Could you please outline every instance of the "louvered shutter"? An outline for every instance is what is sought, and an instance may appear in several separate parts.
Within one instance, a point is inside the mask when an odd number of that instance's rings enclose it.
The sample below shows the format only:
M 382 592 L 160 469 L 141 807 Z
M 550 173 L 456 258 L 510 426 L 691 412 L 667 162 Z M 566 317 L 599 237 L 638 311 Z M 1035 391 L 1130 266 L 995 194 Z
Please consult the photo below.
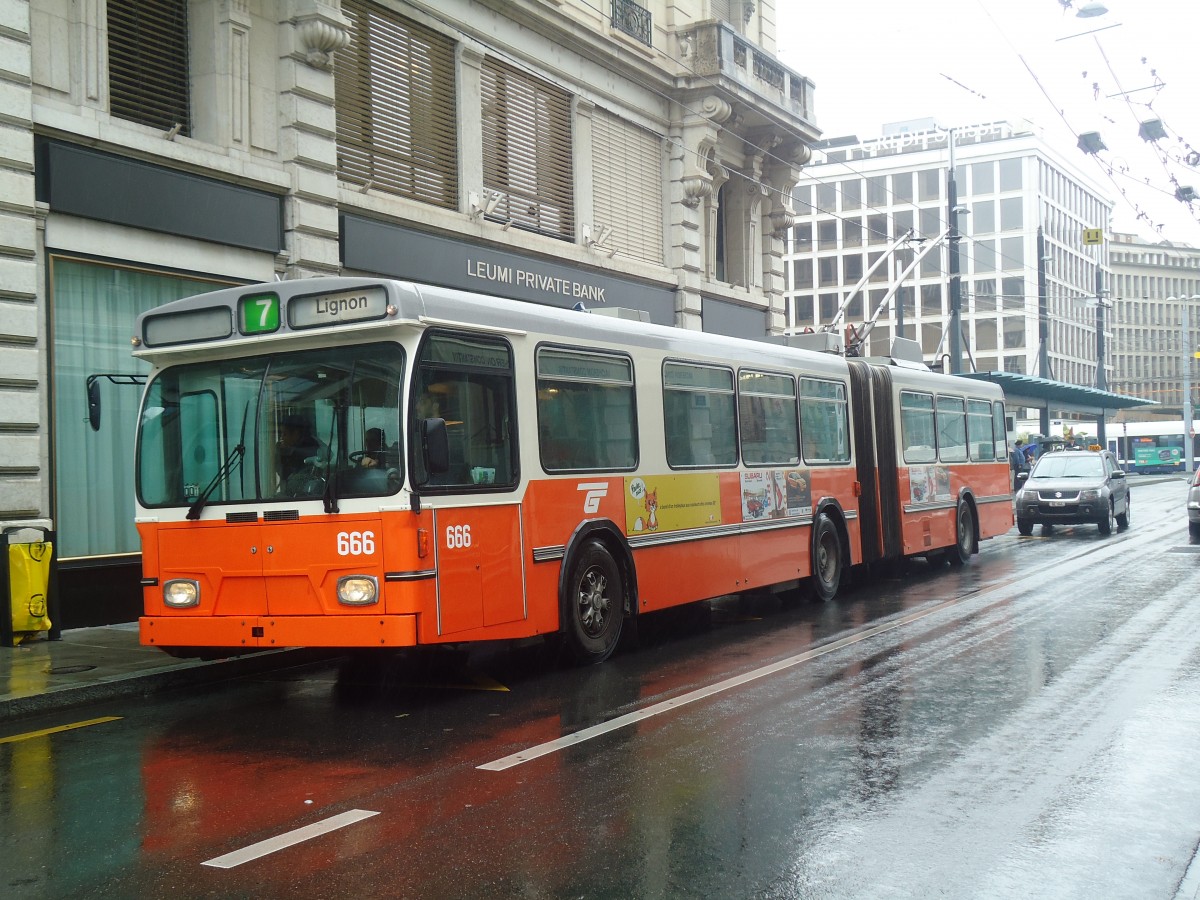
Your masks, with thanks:
M 489 57 L 482 66 L 482 107 L 484 188 L 502 195 L 492 217 L 510 220 L 514 226 L 567 240 L 574 240 L 574 226 L 570 96 L 553 85 Z
M 350 22 L 351 44 L 336 54 L 335 79 L 339 178 L 349 183 L 363 185 L 441 207 L 458 208 L 456 98 L 453 41 L 365 0 L 342 0 L 342 12 Z
M 179 126 L 179 134 L 190 134 L 187 2 L 183 0 L 107 0 L 107 17 L 110 113 L 115 117 L 166 130 Z
M 596 110 L 592 126 L 593 143 L 592 147 L 595 227 L 609 226 L 614 230 L 607 243 L 620 254 L 659 264 L 663 263 L 663 199 L 662 140 L 653 133 L 601 110 Z

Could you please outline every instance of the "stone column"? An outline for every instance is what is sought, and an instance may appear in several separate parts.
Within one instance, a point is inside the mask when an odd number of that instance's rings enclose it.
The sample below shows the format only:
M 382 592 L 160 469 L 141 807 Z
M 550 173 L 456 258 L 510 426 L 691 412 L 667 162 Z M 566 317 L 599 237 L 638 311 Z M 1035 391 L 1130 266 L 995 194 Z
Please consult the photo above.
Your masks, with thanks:
M 787 236 L 795 220 L 792 193 L 800 176 L 800 169 L 811 157 L 811 148 L 801 141 L 784 141 L 773 143 L 763 166 L 762 177 L 768 191 L 767 212 L 762 221 L 762 287 L 769 306 L 769 328 L 772 333 L 780 333 L 786 326 L 786 312 L 784 306 L 784 292 L 786 288 L 785 255 Z
M 679 275 L 680 285 L 676 303 L 676 325 L 701 331 L 701 289 L 706 277 L 706 266 L 711 264 L 707 250 L 715 234 L 706 219 L 715 193 L 713 171 L 724 172 L 715 156 L 723 124 L 733 114 L 730 105 L 718 97 L 709 95 L 698 103 L 682 105 L 687 111 L 681 121 L 672 128 L 670 164 L 671 181 L 670 230 L 670 265 Z
M 285 235 L 284 270 L 289 278 L 340 273 L 335 95 L 333 69 L 334 54 L 349 43 L 348 23 L 336 4 L 313 0 L 291 0 L 287 7 L 292 15 L 281 24 L 286 52 L 280 61 L 280 157 L 291 178 L 291 188 L 285 202 Z
M 38 214 L 35 201 L 32 96 L 32 49 L 30 31 L 30 4 L 24 0 L 10 0 L 0 6 L 0 121 L 4 127 L 0 129 L 0 528 L 15 525 L 50 526 L 48 454 L 48 392 L 41 389 L 47 382 L 47 348 L 45 284 L 39 276 Z

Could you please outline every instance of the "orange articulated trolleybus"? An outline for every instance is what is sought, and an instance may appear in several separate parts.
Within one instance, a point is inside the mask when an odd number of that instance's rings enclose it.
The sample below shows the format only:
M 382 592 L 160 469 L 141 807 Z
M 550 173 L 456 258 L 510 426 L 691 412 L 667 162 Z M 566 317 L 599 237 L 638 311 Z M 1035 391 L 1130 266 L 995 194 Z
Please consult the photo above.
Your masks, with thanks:
M 983 540 L 1013 526 L 1003 398 L 996 386 L 886 359 L 864 360 L 410 283 L 362 278 L 319 278 L 222 290 L 166 304 L 137 318 L 134 354 L 154 365 L 143 398 L 137 441 L 137 523 L 144 551 L 142 641 L 178 655 L 214 655 L 281 646 L 391 648 L 560 634 L 580 662 L 602 661 L 613 652 L 626 618 L 719 595 L 808 582 L 819 598 L 832 599 L 851 566 L 937 553 L 964 563 Z

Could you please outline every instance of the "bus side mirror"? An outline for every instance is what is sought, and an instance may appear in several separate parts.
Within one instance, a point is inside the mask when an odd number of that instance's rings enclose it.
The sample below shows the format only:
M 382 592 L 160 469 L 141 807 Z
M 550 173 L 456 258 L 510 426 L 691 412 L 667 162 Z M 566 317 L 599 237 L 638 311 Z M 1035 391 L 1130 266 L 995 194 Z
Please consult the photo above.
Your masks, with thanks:
M 101 422 L 101 405 L 100 386 L 96 376 L 88 376 L 86 384 L 88 415 L 88 421 L 93 431 L 99 431 Z
M 427 418 L 420 421 L 420 430 L 426 469 L 430 475 L 441 475 L 449 471 L 449 454 L 446 424 L 444 418 Z

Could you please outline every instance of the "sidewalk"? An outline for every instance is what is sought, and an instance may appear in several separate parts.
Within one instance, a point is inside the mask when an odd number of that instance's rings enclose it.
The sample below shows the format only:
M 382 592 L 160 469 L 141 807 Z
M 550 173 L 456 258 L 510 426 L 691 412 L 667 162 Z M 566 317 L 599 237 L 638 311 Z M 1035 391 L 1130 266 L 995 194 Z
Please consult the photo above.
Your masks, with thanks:
M 216 681 L 334 656 L 334 651 L 294 649 L 270 650 L 229 659 L 209 661 L 175 659 L 159 649 L 139 645 L 137 623 L 65 630 L 60 641 L 35 640 L 17 647 L 0 647 L 0 722 L 50 710 L 134 694 L 146 694 L 175 687 Z

